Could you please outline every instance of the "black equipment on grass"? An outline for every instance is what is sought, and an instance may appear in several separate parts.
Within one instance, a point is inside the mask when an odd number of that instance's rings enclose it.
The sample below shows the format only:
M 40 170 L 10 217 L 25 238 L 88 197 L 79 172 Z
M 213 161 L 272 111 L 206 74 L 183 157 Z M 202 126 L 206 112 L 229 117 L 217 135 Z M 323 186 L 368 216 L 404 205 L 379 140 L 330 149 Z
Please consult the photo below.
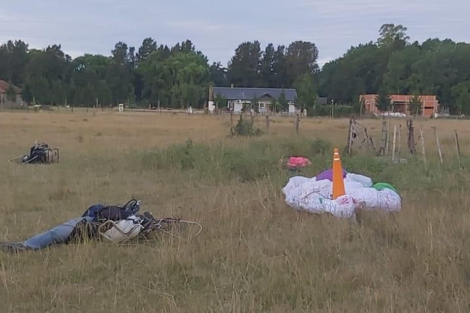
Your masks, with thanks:
M 9 160 L 10 163 L 16 162 L 18 164 L 47 164 L 58 163 L 60 160 L 60 154 L 58 148 L 51 148 L 47 143 L 43 143 L 36 141 L 34 145 L 30 149 L 29 155 L 26 155 Z

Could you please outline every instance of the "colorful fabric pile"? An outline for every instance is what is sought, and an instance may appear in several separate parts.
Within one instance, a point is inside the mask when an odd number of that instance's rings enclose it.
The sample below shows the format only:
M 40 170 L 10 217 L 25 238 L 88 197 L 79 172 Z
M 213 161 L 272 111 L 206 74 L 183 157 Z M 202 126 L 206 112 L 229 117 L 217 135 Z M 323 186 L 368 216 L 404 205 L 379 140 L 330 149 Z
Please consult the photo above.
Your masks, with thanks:
M 396 212 L 401 210 L 401 198 L 396 189 L 389 184 L 380 182 L 374 184 L 371 178 L 365 176 L 343 171 L 345 190 L 346 194 L 338 198 L 333 200 L 332 195 L 333 186 L 332 179 L 332 170 L 327 170 L 312 178 L 301 177 L 301 176 L 292 177 L 287 184 L 282 190 L 285 196 L 286 203 L 292 208 L 318 214 L 325 213 L 329 213 L 339 218 L 353 218 L 358 209 L 365 210 L 379 210 L 387 212 Z

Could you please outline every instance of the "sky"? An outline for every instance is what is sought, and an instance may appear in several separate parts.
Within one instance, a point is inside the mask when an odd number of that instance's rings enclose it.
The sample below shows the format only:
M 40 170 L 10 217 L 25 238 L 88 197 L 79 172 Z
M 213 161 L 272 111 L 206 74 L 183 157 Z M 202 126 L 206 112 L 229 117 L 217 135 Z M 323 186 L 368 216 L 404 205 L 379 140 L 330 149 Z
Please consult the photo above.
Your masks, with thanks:
M 165 0 L 0 0 L 0 42 L 17 39 L 25 40 L 33 48 L 42 48 L 52 44 L 61 44 L 64 51 L 73 57 L 88 53 L 109 55 L 115 44 L 121 40 L 138 49 L 145 37 L 152 37 L 160 44 L 171 45 L 189 39 L 208 57 L 210 62 L 218 62 L 227 65 L 237 46 L 244 41 L 259 40 L 263 47 L 270 43 L 287 45 L 296 40 L 312 41 L 316 44 L 320 52 L 319 65 L 341 56 L 352 46 L 377 40 L 380 26 L 386 23 L 402 24 L 407 27 L 412 41 L 422 41 L 429 38 L 452 39 L 458 42 L 470 42 L 470 0 L 263 0 Z

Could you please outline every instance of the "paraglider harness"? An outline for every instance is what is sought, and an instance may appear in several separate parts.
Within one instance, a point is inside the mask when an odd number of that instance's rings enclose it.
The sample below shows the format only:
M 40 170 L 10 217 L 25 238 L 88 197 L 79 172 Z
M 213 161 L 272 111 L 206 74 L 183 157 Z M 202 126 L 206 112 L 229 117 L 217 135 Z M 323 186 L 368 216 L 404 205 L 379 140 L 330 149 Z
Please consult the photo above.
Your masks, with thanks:
M 173 233 L 174 227 L 181 224 L 189 224 L 199 226 L 200 229 L 198 235 L 202 230 L 202 226 L 196 222 L 186 221 L 178 217 L 160 218 L 156 218 L 149 212 L 139 213 L 141 206 L 141 201 L 133 199 L 122 207 L 116 206 L 111 206 L 95 205 L 91 207 L 84 213 L 82 217 L 89 217 L 93 218 L 93 222 L 97 225 L 97 231 L 96 235 L 114 243 L 123 243 L 135 238 L 148 239 L 151 234 L 157 231 L 163 232 L 169 234 L 174 237 L 179 237 Z
M 59 162 L 60 156 L 58 148 L 50 148 L 47 143 L 43 143 L 36 141 L 34 145 L 30 149 L 29 155 L 26 155 L 9 160 L 10 164 L 14 161 L 19 164 L 50 164 L 55 162 Z
M 198 232 L 193 236 L 196 236 L 202 232 L 202 227 L 199 223 L 188 221 L 173 217 L 167 218 L 155 218 L 150 212 L 138 213 L 141 206 L 141 201 L 133 199 L 122 207 L 114 205 L 108 206 L 97 204 L 92 206 L 79 218 L 66 222 L 40 234 L 32 237 L 22 242 L 4 243 L 0 243 L 0 250 L 11 252 L 17 252 L 29 250 L 38 250 L 55 245 L 64 244 L 74 244 L 86 242 L 90 240 L 103 240 L 119 244 L 127 243 L 132 240 L 144 240 L 149 242 L 158 232 L 162 232 L 178 238 L 177 232 L 183 224 L 195 225 L 199 227 Z

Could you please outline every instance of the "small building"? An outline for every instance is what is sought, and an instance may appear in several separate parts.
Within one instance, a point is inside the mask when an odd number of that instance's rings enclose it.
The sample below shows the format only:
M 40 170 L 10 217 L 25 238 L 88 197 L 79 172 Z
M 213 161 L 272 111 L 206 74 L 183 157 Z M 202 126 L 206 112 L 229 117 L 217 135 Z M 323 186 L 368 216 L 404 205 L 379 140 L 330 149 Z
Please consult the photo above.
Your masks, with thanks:
M 316 103 L 314 104 L 319 105 L 325 105 L 329 102 L 327 102 L 327 97 L 322 97 L 318 96 L 316 99 Z
M 422 103 L 422 116 L 426 117 L 430 117 L 434 114 L 438 112 L 439 108 L 439 103 L 436 96 L 432 95 L 420 95 L 419 97 Z M 402 113 L 408 115 L 409 113 L 409 104 L 414 96 L 412 95 L 390 95 L 393 111 L 393 112 Z M 365 112 L 380 114 L 381 113 L 376 105 L 377 94 L 369 94 L 360 96 L 360 101 L 364 100 L 365 108 L 364 106 Z
M 216 106 L 215 101 L 218 96 L 224 97 L 227 101 L 227 108 L 231 110 L 235 113 L 240 113 L 244 109 L 251 107 L 251 103 L 255 99 L 257 99 L 258 107 L 254 109 L 261 113 L 266 113 L 272 110 L 271 105 L 273 99 L 278 99 L 283 92 L 289 105 L 289 114 L 294 106 L 294 114 L 295 112 L 295 103 L 297 96 L 297 91 L 293 89 L 263 88 L 237 88 L 233 87 L 211 87 L 209 94 L 209 109 L 210 109 Z
M 0 80 L 0 104 L 2 108 L 4 107 L 8 107 L 18 105 L 23 105 L 23 101 L 21 95 L 21 89 L 13 85 L 12 86 L 16 94 L 15 100 L 13 101 L 9 99 L 8 98 L 8 90 L 11 88 L 9 83 L 5 82 L 7 81 Z

